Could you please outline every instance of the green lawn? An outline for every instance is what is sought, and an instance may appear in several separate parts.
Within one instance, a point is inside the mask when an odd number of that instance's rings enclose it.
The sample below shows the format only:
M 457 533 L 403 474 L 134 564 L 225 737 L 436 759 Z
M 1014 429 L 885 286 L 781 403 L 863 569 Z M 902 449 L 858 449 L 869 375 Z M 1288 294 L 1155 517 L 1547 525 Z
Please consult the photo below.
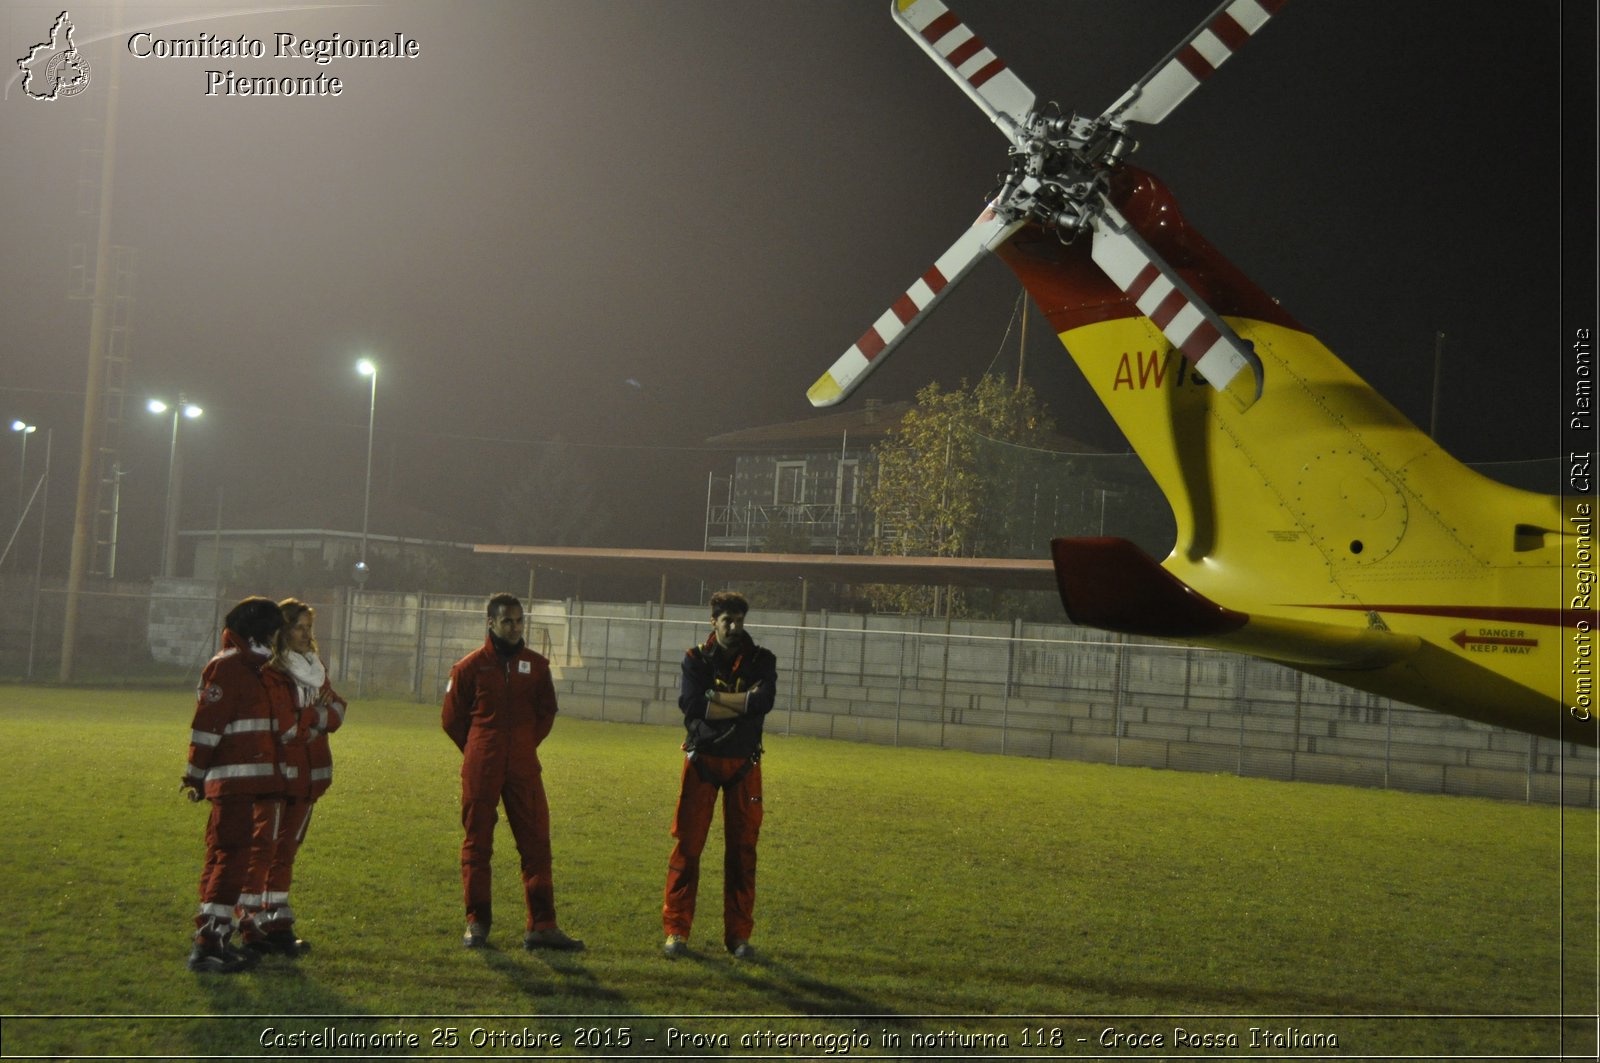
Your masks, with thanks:
M 661 892 L 680 757 L 677 730 L 562 719 L 544 749 L 562 925 L 590 946 L 575 957 L 523 953 L 515 851 L 506 827 L 498 834 L 495 949 L 461 949 L 457 754 L 428 706 L 361 701 L 335 740 L 336 786 L 319 805 L 298 864 L 293 902 L 314 952 L 298 962 L 273 958 L 246 975 L 200 978 L 184 969 L 206 811 L 178 794 L 193 701 L 186 692 L 0 686 L 0 889 L 10 925 L 0 939 L 0 1005 L 5 1055 L 338 1055 L 355 1035 L 416 1033 L 422 1044 L 355 1054 L 544 1055 L 528 1041 L 560 1034 L 559 1052 L 591 1053 L 578 1034 L 617 1054 L 1051 1054 L 1076 1058 L 1231 1050 L 1224 1042 L 1174 1044 L 1174 1029 L 1240 1038 L 1238 1053 L 1271 1059 L 1273 1042 L 1249 1048 L 1252 1026 L 1289 1040 L 1284 1054 L 1312 1051 L 1293 1039 L 1331 1034 L 1327 1055 L 1594 1054 L 1594 1020 L 1559 1021 L 1595 1011 L 1596 815 L 1553 807 L 770 736 L 756 936 L 764 962 L 742 965 L 720 951 L 720 830 L 713 831 L 693 956 L 674 962 L 659 955 Z M 335 1029 L 334 1047 L 286 1037 Z M 814 1040 L 856 1033 L 872 1045 Z M 727 1046 L 691 1040 L 727 1034 Z

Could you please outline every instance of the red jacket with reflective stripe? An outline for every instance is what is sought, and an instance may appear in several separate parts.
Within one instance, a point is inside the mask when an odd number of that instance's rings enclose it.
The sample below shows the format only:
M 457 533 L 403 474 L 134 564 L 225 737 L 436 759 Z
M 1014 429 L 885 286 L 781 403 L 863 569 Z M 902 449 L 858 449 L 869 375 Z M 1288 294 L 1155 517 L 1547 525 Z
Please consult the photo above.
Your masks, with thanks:
M 511 659 L 501 659 L 490 637 L 480 649 L 458 661 L 452 669 L 443 704 L 441 720 L 443 729 L 463 752 L 463 793 L 466 797 L 496 798 L 506 779 L 536 777 L 541 769 L 536 750 L 552 728 L 558 705 L 547 658 L 524 647 Z
M 238 794 L 263 794 L 281 792 L 285 784 L 278 763 L 278 733 L 293 727 L 296 721 L 269 692 L 262 672 L 268 657 L 248 646 L 231 631 L 223 631 L 223 650 L 206 665 L 200 680 L 191 731 L 186 778 L 203 783 L 207 798 Z
M 332 769 L 331 747 L 326 735 L 342 726 L 347 704 L 333 689 L 330 681 L 326 679 L 310 704 L 302 704 L 301 687 L 291 675 L 277 667 L 269 667 L 262 671 L 274 698 L 282 701 L 296 721 L 294 731 L 280 731 L 281 770 L 285 777 L 286 792 L 293 796 L 315 800 L 324 794 L 331 785 Z
M 309 727 L 309 743 L 307 748 L 310 771 L 310 796 L 313 800 L 321 796 L 331 786 L 332 760 L 330 744 L 327 735 L 342 726 L 348 703 L 333 690 L 330 681 L 325 679 L 314 706 L 306 710 L 305 724 Z

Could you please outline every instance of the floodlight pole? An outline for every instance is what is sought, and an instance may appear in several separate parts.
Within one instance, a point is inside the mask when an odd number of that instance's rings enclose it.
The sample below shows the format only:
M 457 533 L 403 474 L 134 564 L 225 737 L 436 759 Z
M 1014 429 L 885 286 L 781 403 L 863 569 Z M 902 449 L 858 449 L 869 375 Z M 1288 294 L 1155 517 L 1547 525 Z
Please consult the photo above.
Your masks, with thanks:
M 30 629 L 29 649 L 26 674 L 29 679 L 33 679 L 38 626 L 40 600 L 42 592 L 42 567 L 48 510 L 48 492 L 50 473 L 53 429 L 46 428 L 46 439 L 45 463 L 41 486 L 41 496 L 40 519 Z
M 362 359 L 358 366 L 358 372 L 370 378 L 369 403 L 369 418 L 363 514 L 359 560 L 361 573 L 369 572 L 367 565 L 367 555 L 373 456 L 376 392 L 378 373 L 377 365 L 369 359 Z
M 177 530 L 180 487 L 178 478 L 181 471 L 178 446 L 179 420 L 186 401 L 181 394 L 172 410 L 172 425 L 169 450 L 169 461 L 161 572 L 163 576 L 169 578 L 175 576 Z

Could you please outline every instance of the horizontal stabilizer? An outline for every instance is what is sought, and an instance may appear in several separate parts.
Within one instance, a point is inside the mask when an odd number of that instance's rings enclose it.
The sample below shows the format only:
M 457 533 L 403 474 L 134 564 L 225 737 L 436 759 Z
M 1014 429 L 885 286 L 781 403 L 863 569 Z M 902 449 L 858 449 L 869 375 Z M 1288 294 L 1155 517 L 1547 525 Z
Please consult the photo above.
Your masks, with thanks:
M 1381 627 L 1344 626 L 1241 613 L 1218 604 L 1177 578 L 1132 542 L 1118 538 L 1062 538 L 1051 542 L 1058 589 L 1069 617 L 1078 624 L 1244 653 L 1292 666 L 1337 669 L 1371 669 L 1384 667 L 1416 654 L 1422 643 L 1416 636 L 1397 634 Z

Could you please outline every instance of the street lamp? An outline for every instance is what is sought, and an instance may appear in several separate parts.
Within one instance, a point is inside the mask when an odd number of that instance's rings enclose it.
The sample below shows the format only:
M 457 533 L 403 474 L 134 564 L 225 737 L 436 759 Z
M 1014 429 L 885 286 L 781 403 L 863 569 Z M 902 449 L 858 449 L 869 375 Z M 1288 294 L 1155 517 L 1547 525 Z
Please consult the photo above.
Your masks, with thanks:
M 178 444 L 180 418 L 195 419 L 203 414 L 202 408 L 188 401 L 180 394 L 177 403 L 171 406 L 159 399 L 150 399 L 146 407 L 152 414 L 159 415 L 172 411 L 172 426 L 169 456 L 166 515 L 165 519 L 161 570 L 164 577 L 171 577 L 175 575 L 177 549 L 178 513 L 181 485 L 180 481 L 181 469 Z
M 371 574 L 367 561 L 368 525 L 369 520 L 375 414 L 376 388 L 378 373 L 377 365 L 370 358 L 361 358 L 356 367 L 359 374 L 370 378 L 369 409 L 369 424 L 362 529 L 359 558 L 353 572 L 353 577 L 358 586 L 364 584 Z
M 29 435 L 37 431 L 37 426 L 27 424 L 20 419 L 12 421 L 11 430 L 22 434 L 21 466 L 19 470 L 19 504 L 26 492 L 26 449 Z
M 15 432 L 21 433 L 21 463 L 19 469 L 18 526 L 19 530 L 27 510 L 28 503 L 26 485 L 26 452 L 28 440 L 28 436 L 37 430 L 37 426 L 30 425 L 19 419 L 12 421 L 11 430 Z

